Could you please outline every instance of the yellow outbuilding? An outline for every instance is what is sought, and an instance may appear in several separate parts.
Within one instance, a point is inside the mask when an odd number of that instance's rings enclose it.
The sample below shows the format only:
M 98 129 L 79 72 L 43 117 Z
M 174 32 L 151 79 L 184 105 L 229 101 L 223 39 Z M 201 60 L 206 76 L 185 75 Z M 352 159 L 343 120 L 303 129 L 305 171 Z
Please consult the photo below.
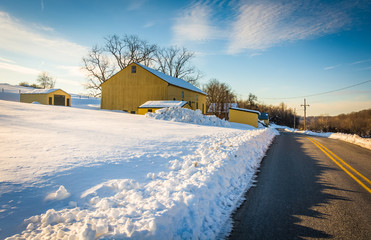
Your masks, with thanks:
M 41 104 L 50 105 L 71 106 L 71 95 L 60 89 L 36 89 L 31 91 L 23 93 L 20 94 L 20 102 L 28 103 L 37 102 Z
M 258 120 L 260 113 L 259 111 L 251 110 L 247 109 L 239 108 L 234 107 L 229 109 L 229 121 L 238 123 L 247 124 L 252 126 L 258 128 Z
M 154 112 L 159 109 L 173 107 L 178 107 L 191 109 L 190 108 L 187 101 L 148 101 L 140 106 L 139 106 L 138 110 L 138 114 L 144 115 L 145 114 L 149 112 Z
M 117 73 L 101 85 L 102 89 L 101 96 L 101 109 L 121 110 L 133 113 L 138 113 L 139 107 L 148 101 L 186 101 L 192 110 L 200 109 L 204 115 L 206 111 L 206 93 L 193 85 L 181 79 L 175 78 L 143 65 L 137 63 L 133 63 L 128 66 Z

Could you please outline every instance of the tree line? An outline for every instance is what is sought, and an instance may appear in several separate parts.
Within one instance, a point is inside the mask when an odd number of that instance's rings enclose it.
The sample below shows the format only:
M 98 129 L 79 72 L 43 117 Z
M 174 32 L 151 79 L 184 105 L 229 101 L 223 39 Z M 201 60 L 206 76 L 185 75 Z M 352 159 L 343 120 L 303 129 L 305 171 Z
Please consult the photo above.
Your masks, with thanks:
M 295 114 L 292 108 L 288 108 L 284 103 L 279 104 L 279 106 L 268 105 L 258 102 L 257 96 L 251 93 L 250 93 L 246 99 L 238 98 L 234 91 L 232 89 L 227 83 L 223 83 L 215 79 L 211 79 L 208 83 L 204 85 L 203 90 L 204 92 L 208 93 L 206 106 L 210 113 L 222 118 L 228 119 L 228 109 L 231 105 L 231 103 L 237 103 L 238 108 L 243 108 L 247 109 L 256 110 L 260 112 L 268 113 L 269 117 L 269 120 L 277 124 L 291 127 L 298 126 L 299 122 L 299 117 L 294 115 Z
M 337 116 L 328 116 L 324 115 L 313 117 L 307 117 L 307 129 L 318 132 L 338 132 L 352 134 L 356 134 L 362 137 L 371 137 L 371 109 L 366 109 L 368 110 L 363 110 L 358 112 L 354 112 L 347 114 L 341 114 Z

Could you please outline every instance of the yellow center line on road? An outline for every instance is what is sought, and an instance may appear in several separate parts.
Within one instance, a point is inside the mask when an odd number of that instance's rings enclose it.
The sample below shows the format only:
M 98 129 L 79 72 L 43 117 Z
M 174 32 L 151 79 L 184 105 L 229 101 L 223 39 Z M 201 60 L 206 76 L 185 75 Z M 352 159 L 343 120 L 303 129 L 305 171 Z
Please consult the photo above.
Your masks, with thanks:
M 369 184 L 371 185 L 371 181 L 360 173 L 353 168 L 343 160 L 327 148 L 321 144 L 321 143 L 314 139 L 311 139 L 314 141 L 323 148 L 329 153 L 333 155 L 336 158 L 342 163 L 355 173 L 362 178 Z
M 335 159 L 323 148 L 315 140 L 311 138 L 307 137 L 308 141 L 309 140 L 315 145 L 323 152 L 334 162 L 345 172 L 351 177 L 366 190 L 371 194 L 371 189 L 366 186 L 366 185 L 350 172 Z

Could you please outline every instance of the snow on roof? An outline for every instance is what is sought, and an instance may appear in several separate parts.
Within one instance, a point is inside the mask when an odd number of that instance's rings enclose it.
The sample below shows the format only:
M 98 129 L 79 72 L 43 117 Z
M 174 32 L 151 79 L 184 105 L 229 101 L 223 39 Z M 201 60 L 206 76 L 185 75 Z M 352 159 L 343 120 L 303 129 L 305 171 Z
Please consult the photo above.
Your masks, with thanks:
M 22 94 L 48 94 L 55 91 L 60 90 L 62 89 L 35 89 L 24 93 Z
M 138 107 L 141 108 L 160 108 L 177 107 L 182 107 L 189 102 L 185 101 L 148 101 L 146 102 L 140 106 Z
M 234 107 L 229 108 L 232 109 L 242 111 L 248 112 L 255 113 L 259 115 L 260 115 L 260 112 L 255 110 L 246 109 Z
M 198 92 L 202 94 L 207 95 L 207 94 L 195 86 L 185 81 L 185 80 L 173 77 L 143 65 L 136 63 L 138 65 L 155 75 L 165 81 L 172 85 L 191 90 L 191 91 Z

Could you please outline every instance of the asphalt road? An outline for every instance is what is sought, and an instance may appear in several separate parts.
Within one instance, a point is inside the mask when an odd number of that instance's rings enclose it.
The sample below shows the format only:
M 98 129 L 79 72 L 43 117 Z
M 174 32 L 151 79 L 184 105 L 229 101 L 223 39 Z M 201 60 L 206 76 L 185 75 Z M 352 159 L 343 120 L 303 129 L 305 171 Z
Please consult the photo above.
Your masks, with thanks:
M 371 189 L 371 185 L 357 174 L 348 169 L 366 188 L 362 186 L 342 169 L 311 141 L 304 135 L 282 132 L 280 136 L 277 136 L 262 163 L 257 179 L 257 185 L 246 193 L 246 200 L 234 214 L 234 227 L 229 239 L 324 239 L 328 238 L 339 239 L 371 239 L 371 193 L 367 189 Z M 359 173 L 371 181 L 371 151 L 346 142 L 327 138 L 311 137 L 334 153 Z M 341 161 L 332 156 L 336 161 Z

